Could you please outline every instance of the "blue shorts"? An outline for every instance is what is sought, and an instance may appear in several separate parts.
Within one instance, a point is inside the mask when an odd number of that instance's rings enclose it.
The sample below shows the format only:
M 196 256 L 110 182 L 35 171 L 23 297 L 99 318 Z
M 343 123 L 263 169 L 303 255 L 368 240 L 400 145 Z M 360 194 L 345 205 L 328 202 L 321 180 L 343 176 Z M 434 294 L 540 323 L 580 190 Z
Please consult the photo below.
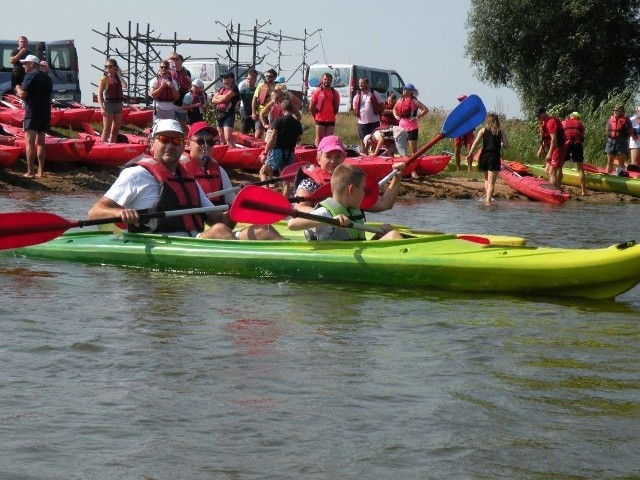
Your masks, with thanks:
M 234 127 L 235 119 L 235 112 L 233 112 L 233 113 L 225 115 L 224 117 L 217 119 L 217 124 L 218 128 L 222 128 L 227 127 L 232 128 Z
M 271 168 L 275 172 L 279 172 L 283 168 L 291 164 L 294 157 L 294 151 L 279 149 L 272 149 L 269 153 L 268 157 L 264 163 Z
M 619 137 L 615 138 L 608 138 L 605 148 L 605 154 L 617 155 L 622 154 L 627 155 L 629 151 L 629 144 L 628 137 Z

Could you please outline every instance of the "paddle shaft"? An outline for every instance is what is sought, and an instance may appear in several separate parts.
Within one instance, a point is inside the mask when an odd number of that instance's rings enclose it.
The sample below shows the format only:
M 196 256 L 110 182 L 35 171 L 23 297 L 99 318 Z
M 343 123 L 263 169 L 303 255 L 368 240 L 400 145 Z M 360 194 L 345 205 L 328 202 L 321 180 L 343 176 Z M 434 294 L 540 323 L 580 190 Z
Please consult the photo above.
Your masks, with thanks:
M 415 161 L 434 145 L 445 137 L 444 133 L 441 132 L 435 136 L 432 140 L 422 147 L 409 157 L 409 159 L 405 162 L 406 166 Z M 378 182 L 379 185 L 382 186 L 386 183 L 394 178 L 399 172 L 395 168 L 390 173 Z
M 377 234 L 383 234 L 387 232 L 382 228 L 364 225 L 351 222 L 346 226 L 341 225 L 339 220 L 334 218 L 317 215 L 296 210 L 263 203 L 248 198 L 242 200 L 242 206 L 251 209 L 261 210 L 286 216 L 297 217 L 322 223 L 330 224 L 344 228 L 351 228 Z
M 266 185 L 295 177 L 296 173 L 289 174 L 279 177 L 264 180 L 253 182 L 247 185 L 252 185 L 257 186 Z M 207 194 L 207 198 L 212 198 L 224 195 L 228 193 L 235 192 L 241 190 L 245 186 L 234 186 L 229 188 Z
M 20 235 L 50 231 L 66 230 L 72 228 L 80 228 L 88 226 L 98 225 L 121 222 L 121 217 L 113 217 L 89 220 L 67 221 L 59 216 L 59 223 L 52 225 L 43 224 L 21 225 L 16 225 L 6 230 L 0 229 L 0 237 Z M 140 219 L 164 218 L 205 213 L 216 211 L 225 211 L 229 209 L 227 205 L 204 207 L 169 211 L 144 213 L 139 213 Z M 23 215 L 30 215 L 26 211 Z

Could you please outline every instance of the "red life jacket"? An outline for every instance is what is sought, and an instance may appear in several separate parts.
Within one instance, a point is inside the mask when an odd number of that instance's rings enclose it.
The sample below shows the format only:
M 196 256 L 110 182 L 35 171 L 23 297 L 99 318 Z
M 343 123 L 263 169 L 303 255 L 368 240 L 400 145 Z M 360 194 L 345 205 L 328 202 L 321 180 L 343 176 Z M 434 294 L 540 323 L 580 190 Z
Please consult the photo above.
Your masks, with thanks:
M 185 94 L 190 90 L 191 84 L 191 74 L 187 69 L 183 67 L 180 71 L 174 70 L 171 71 L 171 78 L 176 81 L 180 93 Z
M 569 118 L 562 122 L 566 138 L 566 144 L 582 144 L 584 139 L 584 127 L 580 121 L 576 118 Z
M 370 98 L 371 104 L 375 114 L 379 115 L 381 111 L 381 105 L 378 101 L 374 91 L 371 88 L 368 93 Z M 363 100 L 362 96 L 364 92 L 360 91 L 359 92 L 356 97 L 355 102 L 354 115 L 359 118 L 360 116 L 360 111 L 361 103 Z
M 294 190 L 297 190 L 299 183 L 306 178 L 312 179 L 318 186 L 318 188 L 331 181 L 331 173 L 329 173 L 317 166 L 312 165 L 304 168 L 300 169 L 297 174 L 294 182 L 295 188 Z
M 628 138 L 628 117 L 623 115 L 619 117 L 611 116 L 608 123 L 608 137 L 613 139 L 618 138 Z
M 204 170 L 200 167 L 199 163 L 188 154 L 185 154 L 180 157 L 180 162 L 191 176 L 195 179 L 205 193 L 208 194 L 222 190 L 222 183 L 220 167 L 216 161 L 208 157 L 205 161 Z M 214 198 L 210 198 L 214 204 L 222 204 L 224 200 L 224 196 L 218 196 Z
M 278 103 L 274 103 L 273 106 L 269 112 L 268 116 L 269 118 L 269 123 L 272 127 L 275 120 L 284 116 L 284 111 Z
M 171 87 L 167 88 L 164 88 L 159 96 L 154 100 L 159 101 L 163 101 L 174 102 L 173 91 Z M 162 85 L 163 81 L 165 80 L 163 76 L 158 76 L 157 79 L 157 84 L 159 89 Z
M 555 120 L 556 126 L 556 137 L 557 143 L 556 147 L 562 146 L 565 142 L 565 134 L 562 122 L 561 123 L 560 119 L 554 116 L 550 116 L 547 119 L 540 121 L 539 128 L 540 126 L 540 131 L 543 142 L 548 148 L 551 143 L 551 134 L 546 126 L 551 119 Z
M 265 83 L 263 82 L 262 86 L 260 89 L 260 93 L 258 97 L 258 103 L 263 106 L 269 101 L 271 92 L 272 92 L 275 87 L 276 86 L 272 83 Z
M 159 183 L 160 191 L 157 201 L 148 211 L 150 212 L 174 210 L 184 208 L 196 208 L 201 206 L 198 187 L 196 182 L 182 164 L 178 162 L 175 176 L 163 163 L 149 157 L 134 163 L 143 167 L 153 175 Z M 191 232 L 195 231 L 200 232 L 204 230 L 204 221 L 202 215 L 185 215 L 185 216 L 151 219 L 137 227 L 133 225 L 128 226 L 129 231 L 139 233 L 146 233 L 175 232 L 180 231 Z
M 397 101 L 396 106 L 396 110 L 398 114 L 401 118 L 410 118 L 416 116 L 417 110 L 413 108 L 413 97 L 407 98 L 409 97 L 402 97 Z
M 388 101 L 385 101 L 381 111 L 381 127 L 392 126 L 397 126 L 400 122 L 394 117 L 393 113 L 389 114 L 382 113 L 386 109 L 393 110 L 393 108 Z
M 105 100 L 110 103 L 115 103 L 122 102 L 124 99 L 122 85 L 119 77 L 116 73 L 116 75 L 110 76 L 107 77 L 107 84 L 104 93 Z
M 235 106 L 238 102 L 240 98 L 236 93 L 226 102 L 222 103 L 216 103 L 216 110 L 219 112 L 228 112 L 235 111 Z M 217 93 L 220 95 L 224 95 L 229 92 L 233 92 L 237 91 L 237 87 L 232 88 L 228 88 L 224 86 L 219 89 Z

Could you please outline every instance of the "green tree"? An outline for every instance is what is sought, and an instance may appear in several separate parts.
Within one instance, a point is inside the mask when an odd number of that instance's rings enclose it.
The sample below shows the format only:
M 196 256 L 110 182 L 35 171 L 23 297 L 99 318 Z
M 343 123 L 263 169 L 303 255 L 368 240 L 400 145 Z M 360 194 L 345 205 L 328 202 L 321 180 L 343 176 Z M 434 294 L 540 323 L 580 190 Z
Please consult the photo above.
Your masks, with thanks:
M 613 94 L 619 93 L 631 86 L 636 86 L 640 80 L 640 0 L 560 0 L 556 2 L 542 2 L 531 0 L 471 0 L 471 9 L 467 18 L 468 39 L 466 51 L 479 79 L 493 86 L 506 86 L 514 89 L 518 94 L 525 110 L 531 110 L 536 104 L 549 105 L 589 101 L 598 104 Z

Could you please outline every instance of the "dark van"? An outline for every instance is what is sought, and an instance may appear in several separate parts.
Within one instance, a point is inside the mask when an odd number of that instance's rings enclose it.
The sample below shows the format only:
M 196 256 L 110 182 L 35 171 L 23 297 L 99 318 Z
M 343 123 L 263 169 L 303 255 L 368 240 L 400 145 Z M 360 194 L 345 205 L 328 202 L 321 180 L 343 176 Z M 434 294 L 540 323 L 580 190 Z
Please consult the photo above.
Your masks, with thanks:
M 39 41 L 33 42 L 29 40 L 29 50 L 40 59 L 49 62 L 49 74 L 53 83 L 52 99 L 56 100 L 81 101 L 81 93 L 79 79 L 78 55 L 73 40 L 54 41 L 46 42 Z M 17 40 L 0 40 L 0 96 L 10 91 L 11 87 L 11 72 L 13 67 L 9 60 L 12 51 L 17 48 Z

